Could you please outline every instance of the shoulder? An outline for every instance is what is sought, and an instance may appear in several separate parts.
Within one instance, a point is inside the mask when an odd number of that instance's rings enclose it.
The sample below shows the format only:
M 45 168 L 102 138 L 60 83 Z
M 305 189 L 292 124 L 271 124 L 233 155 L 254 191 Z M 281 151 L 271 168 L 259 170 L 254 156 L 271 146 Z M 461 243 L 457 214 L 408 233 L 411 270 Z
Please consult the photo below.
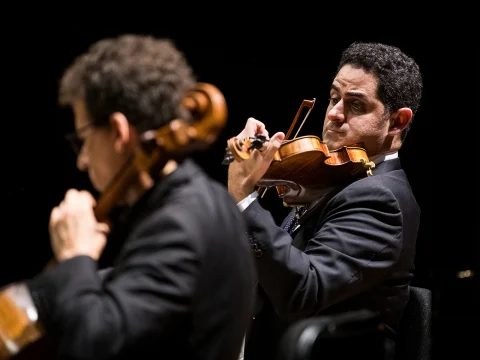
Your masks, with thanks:
M 228 192 L 226 186 L 211 177 L 198 165 L 191 160 L 181 165 L 176 174 L 158 187 L 165 187 L 153 192 L 149 203 L 150 207 L 148 216 L 144 217 L 143 225 L 159 227 L 159 223 L 166 228 L 178 228 L 187 233 L 194 240 L 205 241 L 207 233 L 209 241 L 214 241 L 219 233 L 225 236 L 234 234 L 244 230 L 243 217 L 235 202 Z
M 403 170 L 399 169 L 381 173 L 363 178 L 352 183 L 345 187 L 332 197 L 325 208 L 329 210 L 348 209 L 357 209 L 361 211 L 364 209 L 376 210 L 388 213 L 399 213 L 404 209 L 418 207 L 416 200 L 409 182 Z
M 384 174 L 380 175 L 369 176 L 364 178 L 353 182 L 345 187 L 340 191 L 338 193 L 334 198 L 343 198 L 351 200 L 356 199 L 371 199 L 389 197 L 394 197 L 391 189 L 391 185 L 386 179 L 385 175 Z

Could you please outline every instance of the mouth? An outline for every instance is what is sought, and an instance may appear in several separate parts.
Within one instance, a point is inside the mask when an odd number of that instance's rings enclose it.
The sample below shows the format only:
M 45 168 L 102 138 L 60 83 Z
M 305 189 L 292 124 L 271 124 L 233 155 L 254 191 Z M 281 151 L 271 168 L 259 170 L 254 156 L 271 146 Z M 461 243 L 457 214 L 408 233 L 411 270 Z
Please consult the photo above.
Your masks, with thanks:
M 343 132 L 337 130 L 331 129 L 326 129 L 325 133 L 329 133 L 342 134 Z
M 340 124 L 336 124 L 331 122 L 325 127 L 325 133 L 329 132 L 336 133 L 342 133 L 342 131 L 340 131 L 341 127 L 341 126 L 338 125 Z

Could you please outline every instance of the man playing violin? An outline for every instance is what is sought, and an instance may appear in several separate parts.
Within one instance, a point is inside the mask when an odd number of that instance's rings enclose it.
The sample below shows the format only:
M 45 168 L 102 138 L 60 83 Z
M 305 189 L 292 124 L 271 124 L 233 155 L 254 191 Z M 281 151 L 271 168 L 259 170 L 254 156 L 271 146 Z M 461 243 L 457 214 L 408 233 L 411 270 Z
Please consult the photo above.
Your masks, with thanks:
M 99 202 L 87 191 L 69 190 L 60 204 L 51 211 L 50 224 L 51 245 L 58 264 L 27 282 L 41 323 L 61 359 L 237 359 L 247 326 L 250 322 L 253 299 L 254 267 L 242 214 L 225 187 L 212 179 L 189 157 L 168 161 L 152 175 L 138 177 L 117 199 L 125 209 L 112 224 L 99 221 L 93 212 Z M 62 78 L 59 91 L 61 104 L 72 106 L 76 128 L 75 143 L 79 152 L 77 163 L 79 169 L 88 173 L 94 187 L 102 196 L 137 150 L 140 136 L 145 131 L 164 127 L 176 118 L 195 123 L 195 119 L 182 102 L 187 92 L 196 86 L 193 71 L 181 52 L 169 40 L 137 35 L 125 35 L 96 42 L 68 68 Z M 119 244 L 111 270 L 105 274 L 98 272 L 98 262 L 108 238 L 109 243 Z
M 405 173 L 401 166 L 398 154 L 420 102 L 422 91 L 422 77 L 417 63 L 398 48 L 378 43 L 353 43 L 343 52 L 334 78 L 330 87 L 330 101 L 324 117 L 322 140 L 331 151 L 355 144 L 362 144 L 371 162 L 375 163 L 373 174 L 327 191 L 315 201 L 295 210 L 278 226 L 269 212 L 260 205 L 255 186 L 268 170 L 286 135 L 278 131 L 270 137 L 265 124 L 255 118 L 249 118 L 243 131 L 237 136 L 238 140 L 262 135 L 268 139 L 262 150 L 253 150 L 249 159 L 229 163 L 228 187 L 244 214 L 258 271 L 257 305 L 252 327 L 246 335 L 245 359 L 273 359 L 277 350 L 280 339 L 287 327 L 295 321 L 313 316 L 366 308 L 380 313 L 383 320 L 394 333 L 409 298 L 409 285 L 413 277 L 416 241 L 420 218 L 420 210 Z

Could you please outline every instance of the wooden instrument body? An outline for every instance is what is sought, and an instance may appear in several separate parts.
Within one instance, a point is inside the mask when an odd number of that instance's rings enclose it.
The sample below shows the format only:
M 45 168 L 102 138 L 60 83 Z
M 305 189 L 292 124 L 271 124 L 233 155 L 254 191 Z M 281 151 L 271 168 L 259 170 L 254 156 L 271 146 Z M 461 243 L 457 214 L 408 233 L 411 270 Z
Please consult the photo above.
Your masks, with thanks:
M 279 196 L 287 206 L 303 206 L 319 198 L 332 187 L 343 186 L 357 179 L 367 176 L 365 166 L 368 162 L 368 157 L 365 150 L 361 147 L 343 147 L 334 151 L 329 151 L 326 145 L 317 136 L 304 136 L 284 142 L 275 155 L 273 160 L 267 171 L 256 185 L 263 187 L 276 187 Z
M 303 108 L 309 108 L 309 111 L 305 117 L 304 122 L 314 105 L 316 99 L 312 100 L 303 100 L 283 141 L 273 158 L 265 174 L 256 182 L 258 189 L 276 187 L 278 195 L 282 199 L 285 206 L 304 206 L 321 198 L 332 189 L 344 186 L 360 178 L 372 175 L 372 170 L 376 165 L 368 159 L 367 153 L 362 144 L 354 144 L 330 151 L 327 146 L 318 136 L 310 135 L 288 139 L 293 130 Z M 222 164 L 227 165 L 234 161 L 241 162 L 249 159 L 252 151 L 261 151 L 268 141 L 265 135 L 257 135 L 246 139 L 230 138 L 227 142 L 226 152 Z

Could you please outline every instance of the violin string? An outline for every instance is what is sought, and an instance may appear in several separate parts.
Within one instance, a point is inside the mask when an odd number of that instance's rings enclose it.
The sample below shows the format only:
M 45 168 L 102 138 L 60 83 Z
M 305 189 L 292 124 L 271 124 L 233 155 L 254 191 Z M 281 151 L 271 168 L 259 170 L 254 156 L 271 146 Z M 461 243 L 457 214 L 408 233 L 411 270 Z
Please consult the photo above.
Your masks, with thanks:
M 313 103 L 311 107 L 309 107 L 309 109 L 302 122 L 299 128 L 294 136 L 294 140 L 295 139 L 300 131 L 309 115 L 313 108 L 315 102 L 315 98 L 312 99 Z

